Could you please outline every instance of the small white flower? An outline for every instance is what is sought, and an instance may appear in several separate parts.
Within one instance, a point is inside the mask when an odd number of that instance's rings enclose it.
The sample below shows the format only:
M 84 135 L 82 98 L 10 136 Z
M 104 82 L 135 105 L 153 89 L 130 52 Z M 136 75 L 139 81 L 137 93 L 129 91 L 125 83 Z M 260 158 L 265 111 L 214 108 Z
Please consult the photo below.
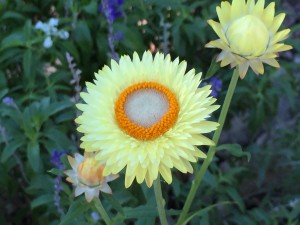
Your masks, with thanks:
M 45 48 L 49 48 L 52 47 L 53 43 L 53 42 L 50 36 L 47 36 L 43 43 L 43 45 Z
M 35 29 L 42 29 L 42 28 L 44 25 L 45 24 L 40 21 L 38 21 L 35 25 Z
M 64 30 L 60 30 L 58 33 L 58 35 L 60 38 L 65 40 L 68 39 L 69 35 L 69 33 L 68 32 Z
M 48 23 L 50 26 L 57 26 L 59 21 L 57 18 L 50 18 L 50 19 Z
M 44 41 L 43 46 L 46 48 L 50 48 L 53 44 L 53 40 L 52 42 L 51 36 L 57 36 L 61 39 L 65 39 L 64 40 L 68 39 L 69 35 L 69 34 L 67 31 L 63 30 L 58 30 L 58 28 L 57 28 L 59 20 L 56 18 L 50 18 L 48 22 L 46 23 L 39 21 L 35 24 L 35 29 L 41 30 L 45 33 L 47 37 L 46 38 Z

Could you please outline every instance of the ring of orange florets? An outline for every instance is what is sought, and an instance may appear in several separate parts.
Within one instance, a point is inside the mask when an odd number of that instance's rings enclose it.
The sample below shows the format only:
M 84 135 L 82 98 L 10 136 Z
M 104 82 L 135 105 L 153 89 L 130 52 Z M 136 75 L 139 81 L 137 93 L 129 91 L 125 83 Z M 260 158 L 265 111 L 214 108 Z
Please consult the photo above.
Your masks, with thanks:
M 158 83 L 154 82 L 142 82 L 133 85 L 125 89 L 119 96 L 115 104 L 115 116 L 118 124 L 121 129 L 127 134 L 139 140 L 153 140 L 164 134 L 166 132 L 176 123 L 178 117 L 179 109 L 179 105 L 176 97 L 169 89 L 162 85 Z M 161 118 L 161 120 L 154 124 L 150 127 L 146 128 L 135 123 L 130 120 L 127 116 L 124 109 L 126 100 L 128 96 L 132 93 L 142 89 L 150 89 L 158 91 L 163 94 L 166 98 L 169 104 L 169 108 L 167 113 Z

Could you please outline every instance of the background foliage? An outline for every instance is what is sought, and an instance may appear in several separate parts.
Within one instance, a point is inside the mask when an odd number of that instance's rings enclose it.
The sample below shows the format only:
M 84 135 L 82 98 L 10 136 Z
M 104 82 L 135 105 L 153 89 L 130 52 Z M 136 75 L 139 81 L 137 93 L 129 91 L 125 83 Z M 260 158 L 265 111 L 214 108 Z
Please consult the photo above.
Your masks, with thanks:
M 63 173 L 50 160 L 55 150 L 70 154 L 79 151 L 79 138 L 74 121 L 77 114 L 75 103 L 79 101 L 78 94 L 85 81 L 92 81 L 94 72 L 106 64 L 110 64 L 107 21 L 99 9 L 100 1 L 94 0 L 68 0 L 64 1 L 52 0 L 0 0 L 0 101 L 0 184 L 0 204 L 4 207 L 0 211 L 0 224 L 99 224 L 97 215 L 92 207 L 80 207 L 86 201 L 81 197 L 74 199 L 71 186 L 64 181 L 58 182 L 57 176 L 61 177 Z M 295 225 L 300 224 L 300 112 L 300 75 L 299 2 L 295 0 L 276 0 L 277 12 L 285 11 L 287 15 L 284 27 L 291 27 L 293 32 L 287 43 L 292 44 L 294 49 L 281 55 L 281 68 L 276 70 L 267 66 L 265 75 L 259 77 L 250 72 L 243 81 L 239 81 L 220 143 L 227 144 L 220 147 L 214 162 L 205 176 L 205 180 L 193 204 L 190 224 L 240 224 L 247 225 L 258 224 L 273 225 L 282 224 Z M 146 50 L 169 52 L 173 58 L 179 56 L 181 60 L 186 60 L 189 67 L 212 75 L 210 64 L 217 50 L 205 49 L 204 44 L 216 37 L 205 20 L 216 17 L 215 7 L 220 1 L 204 0 L 197 1 L 187 0 L 126 0 L 120 9 L 124 14 L 116 19 L 113 24 L 114 30 L 120 34 L 115 46 L 118 53 L 131 55 L 136 50 L 140 55 Z M 158 223 L 155 219 L 157 215 L 153 190 L 136 184 L 128 189 L 124 189 L 122 173 L 121 178 L 112 183 L 113 195 L 100 194 L 105 206 L 118 224 L 139 224 L 148 225 Z M 167 202 L 168 212 L 175 220 L 186 198 L 193 176 L 175 171 L 172 185 L 163 184 L 164 194 Z M 69 37 L 65 40 L 52 36 L 53 45 L 49 48 L 44 48 L 45 33 L 33 27 L 39 21 L 46 22 L 51 18 L 59 18 L 58 28 L 69 32 Z M 218 97 L 219 105 L 223 102 L 232 71 L 227 67 L 218 70 L 215 76 L 223 81 L 223 87 Z M 232 143 L 239 143 L 245 152 L 251 153 L 251 160 L 236 154 L 240 146 Z M 61 220 L 61 214 L 55 203 L 59 200 L 55 194 L 60 186 L 60 203 L 64 216 Z M 68 167 L 65 154 L 62 154 L 63 167 Z M 73 59 L 66 57 L 67 51 Z M 200 160 L 196 167 L 202 164 Z

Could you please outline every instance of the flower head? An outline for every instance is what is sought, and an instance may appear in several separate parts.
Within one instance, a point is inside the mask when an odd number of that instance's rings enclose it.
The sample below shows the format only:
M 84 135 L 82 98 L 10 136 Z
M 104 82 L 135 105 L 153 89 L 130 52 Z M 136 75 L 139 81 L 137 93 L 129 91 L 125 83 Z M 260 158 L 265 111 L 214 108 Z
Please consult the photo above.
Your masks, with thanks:
M 69 35 L 69 34 L 67 31 L 63 30 L 58 30 L 57 25 L 58 27 L 59 20 L 56 18 L 50 18 L 48 22 L 46 23 L 39 21 L 35 24 L 35 29 L 40 30 L 41 30 L 45 33 L 46 37 L 44 40 L 43 45 L 45 48 L 49 48 L 52 47 L 53 43 L 52 36 L 55 37 L 59 37 L 59 38 L 64 40 L 68 39 Z
M 124 1 L 125 0 L 102 0 L 101 3 L 102 3 L 98 8 L 99 11 L 103 11 L 101 12 L 104 13 L 109 23 L 111 22 L 111 23 L 116 19 L 124 15 L 123 11 L 120 10 L 120 7 L 123 5 Z
M 68 160 L 72 168 L 72 170 L 65 171 L 65 174 L 68 175 L 67 180 L 72 183 L 75 187 L 75 197 L 85 193 L 85 197 L 88 202 L 91 202 L 93 198 L 97 198 L 100 191 L 111 194 L 112 192 L 110 188 L 107 183 L 117 178 L 119 175 L 112 175 L 104 176 L 103 173 L 105 166 L 96 159 L 93 154 L 88 154 L 88 153 L 83 156 L 77 153 L 76 153 L 74 158 L 68 156 Z
M 59 213 L 62 214 L 64 213 L 63 209 L 60 204 L 60 191 L 63 189 L 61 185 L 62 177 L 60 175 L 56 177 L 55 181 L 54 190 L 55 188 L 54 199 L 54 204 L 56 207 Z M 64 166 L 62 162 L 61 161 L 61 156 L 67 153 L 64 150 L 60 151 L 54 150 L 51 155 L 50 160 L 51 163 L 57 168 L 61 170 L 65 169 L 64 168 Z
M 11 97 L 7 97 L 3 98 L 2 102 L 7 106 L 9 107 L 10 106 L 14 106 L 15 104 L 14 99 Z
M 287 38 L 291 29 L 287 29 L 277 32 L 285 17 L 284 12 L 274 17 L 275 5 L 274 1 L 264 8 L 265 0 L 258 0 L 256 4 L 254 0 L 248 0 L 246 3 L 245 0 L 233 0 L 231 5 L 228 1 L 224 1 L 216 9 L 220 23 L 211 20 L 207 21 L 219 37 L 219 39 L 209 42 L 206 47 L 223 49 L 216 60 L 221 61 L 221 66 L 225 66 L 229 64 L 233 67 L 238 67 L 241 78 L 244 78 L 249 67 L 249 65 L 256 74 L 264 74 L 263 62 L 275 67 L 280 67 L 276 59 L 278 52 L 280 52 L 292 49 L 291 45 L 287 45 L 278 42 L 281 42 Z
M 63 168 L 63 165 L 61 161 L 61 156 L 67 153 L 63 150 L 62 151 L 54 150 L 51 155 L 50 160 L 50 161 L 56 168 L 61 169 Z
M 167 183 L 172 183 L 171 168 L 175 167 L 183 173 L 194 172 L 190 162 L 196 162 L 198 158 L 203 158 L 207 156 L 195 146 L 200 145 L 214 145 L 212 141 L 203 135 L 216 129 L 219 123 L 206 121 L 210 114 L 220 106 L 213 105 L 216 99 L 209 97 L 211 91 L 209 86 L 199 88 L 201 73 L 196 75 L 194 69 L 186 73 L 186 61 L 179 63 L 179 58 L 172 62 L 169 55 L 165 56 L 161 53 L 157 53 L 154 58 L 150 52 L 145 52 L 141 60 L 135 52 L 132 59 L 128 56 L 121 56 L 119 63 L 111 60 L 111 68 L 106 66 L 96 74 L 95 84 L 87 83 L 87 93 L 80 93 L 86 104 L 76 104 L 83 113 L 75 121 L 80 124 L 78 131 L 83 133 L 81 148 L 97 152 L 96 158 L 105 164 L 103 175 L 119 173 L 126 166 L 125 186 L 129 187 L 135 178 L 139 184 L 145 181 L 149 188 L 160 173 Z

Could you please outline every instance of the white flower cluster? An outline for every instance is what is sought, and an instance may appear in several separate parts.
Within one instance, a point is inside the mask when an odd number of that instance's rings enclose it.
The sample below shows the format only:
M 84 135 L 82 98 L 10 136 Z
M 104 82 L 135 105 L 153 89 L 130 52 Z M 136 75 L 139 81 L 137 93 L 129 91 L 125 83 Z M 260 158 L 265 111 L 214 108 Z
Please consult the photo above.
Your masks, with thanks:
M 35 26 L 35 29 L 42 30 L 46 35 L 46 37 L 43 43 L 43 46 L 46 48 L 50 48 L 53 44 L 53 40 L 52 42 L 51 36 L 54 37 L 56 37 L 55 36 L 65 40 L 68 39 L 69 35 L 69 34 L 67 31 L 63 30 L 58 30 L 57 26 L 58 24 L 58 19 L 56 18 L 50 18 L 48 22 L 46 23 L 44 23 L 40 21 L 37 22 Z

